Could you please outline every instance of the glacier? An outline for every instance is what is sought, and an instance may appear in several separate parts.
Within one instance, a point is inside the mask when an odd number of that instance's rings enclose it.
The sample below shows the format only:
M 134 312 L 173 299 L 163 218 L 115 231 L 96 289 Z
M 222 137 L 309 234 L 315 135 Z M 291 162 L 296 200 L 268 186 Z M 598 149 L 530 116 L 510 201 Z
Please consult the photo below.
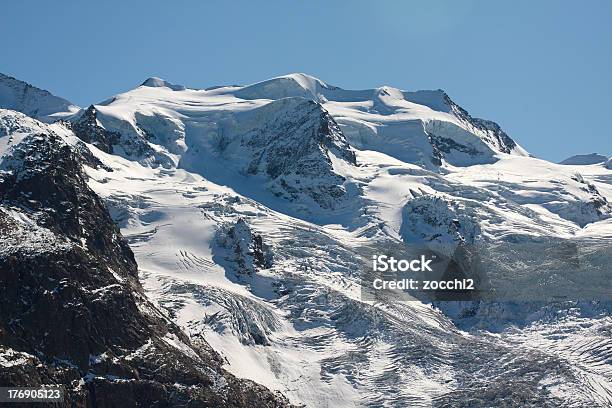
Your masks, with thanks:
M 310 407 L 605 406 L 612 404 L 612 320 L 610 316 L 610 262 L 612 258 L 612 174 L 604 163 L 555 164 L 532 156 L 493 122 L 473 117 L 442 91 L 405 91 L 387 86 L 366 90 L 344 90 L 305 74 L 292 74 L 245 86 L 216 86 L 201 91 L 151 77 L 138 87 L 68 115 L 63 101 L 37 119 L 10 110 L 0 110 L 0 155 L 13 151 L 28 134 L 52 132 L 82 153 L 88 184 L 102 199 L 134 253 L 141 282 L 147 296 L 192 338 L 203 338 L 224 358 L 224 368 L 237 377 L 247 378 L 285 395 L 293 403 Z M 530 253 L 522 270 L 498 268 L 490 278 L 507 292 L 485 300 L 447 301 L 364 299 L 362 274 L 374 253 L 403 252 L 407 246 L 424 244 L 453 253 L 459 248 L 488 247 L 501 266 L 515 253 Z M 572 281 L 559 271 L 571 263 L 554 249 L 569 247 L 585 273 L 574 282 L 588 282 L 596 295 L 549 281 Z M 1 102 L 0 107 L 33 113 Z

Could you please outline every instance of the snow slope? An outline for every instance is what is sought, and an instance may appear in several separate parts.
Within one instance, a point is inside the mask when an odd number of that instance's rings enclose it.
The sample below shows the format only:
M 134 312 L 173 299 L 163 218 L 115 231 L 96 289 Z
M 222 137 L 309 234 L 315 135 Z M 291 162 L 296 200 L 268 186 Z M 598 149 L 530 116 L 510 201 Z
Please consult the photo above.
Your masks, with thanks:
M 147 298 L 139 281 L 139 270 L 133 254 L 103 202 L 88 186 L 83 166 L 86 162 L 97 168 L 102 163 L 92 164 L 90 151 L 81 141 L 72 135 L 64 123 L 48 126 L 13 111 L 0 110 L 0 122 L 23 120 L 37 127 L 19 142 L 0 152 L 0 323 L 2 330 L 0 341 L 0 383 L 7 386 L 31 386 L 58 384 L 64 388 L 62 406 L 180 406 L 186 403 L 203 406 L 280 408 L 289 406 L 285 399 L 257 384 L 234 377 L 221 368 L 224 362 L 202 339 L 191 339 Z
M 478 163 L 491 163 L 497 160 L 497 155 L 503 153 L 523 156 L 528 154 L 492 122 L 474 118 L 458 106 L 442 91 L 405 92 L 389 87 L 357 91 L 345 90 L 328 85 L 318 79 L 302 74 L 293 74 L 243 87 L 217 87 L 207 90 L 197 90 L 174 86 L 158 78 L 146 80 L 144 85 L 97 105 L 98 119 L 106 129 L 130 135 L 133 139 L 146 139 L 176 159 L 204 138 L 235 139 L 249 131 L 248 127 L 268 122 L 267 114 L 276 114 L 272 108 L 252 112 L 273 100 L 288 98 L 304 98 L 318 103 L 338 124 L 351 145 L 364 150 L 380 151 L 406 162 L 416 163 L 431 169 L 444 163 L 462 166 Z
M 0 73 L 0 108 L 8 109 L 19 111 L 44 122 L 50 122 L 70 116 L 78 112 L 79 107 L 62 98 L 53 95 L 46 91 L 14 78 Z
M 491 381 L 514 385 L 538 401 L 571 401 L 562 395 L 572 394 L 573 406 L 589 403 L 604 407 L 610 373 L 598 363 L 606 354 L 606 335 L 593 333 L 596 350 L 602 356 L 579 366 L 581 381 L 577 381 L 574 371 L 559 368 L 565 362 L 541 343 L 538 336 L 550 328 L 533 317 L 540 327 L 498 336 L 461 333 L 441 311 L 419 302 L 371 304 L 360 299 L 360 271 L 368 260 L 364 254 L 399 244 L 380 232 L 372 234 L 373 225 L 350 233 L 332 225 L 320 226 L 281 214 L 233 191 L 180 169 L 151 168 L 97 151 L 96 155 L 114 171 L 89 169 L 91 187 L 104 196 L 136 254 L 147 293 L 193 336 L 202 336 L 227 359 L 229 371 L 282 391 L 294 402 L 314 406 L 434 406 L 450 397 L 465 393 L 466 402 L 477 395 L 479 388 Z M 541 383 L 564 384 L 560 398 L 541 389 Z M 489 323 L 510 318 L 510 312 L 496 318 L 491 310 L 480 318 Z M 253 261 L 257 257 L 254 243 L 261 239 L 261 253 L 270 263 Z M 572 332 L 579 353 L 582 328 L 576 323 Z M 501 389 L 494 391 L 501 400 L 512 401 L 516 396 Z M 518 369 L 534 371 L 531 378 L 506 374 Z M 598 391 L 582 390 L 584 383 L 600 384 Z M 610 321 L 585 319 L 593 324 L 610 327 Z M 398 163 L 394 163 L 393 171 L 400 173 Z M 406 173 L 415 168 L 404 165 Z M 480 372 L 485 365 L 491 373 Z
M 135 254 L 145 291 L 194 338 L 201 336 L 226 358 L 228 371 L 282 391 L 293 403 L 314 407 L 395 406 L 608 406 L 612 401 L 610 301 L 601 292 L 609 288 L 612 258 L 612 173 L 602 165 L 560 165 L 533 158 L 492 122 L 471 117 L 440 91 L 405 92 L 389 87 L 357 91 L 343 90 L 304 74 L 294 74 L 243 87 L 231 86 L 203 90 L 189 89 L 153 77 L 137 88 L 96 105 L 69 125 L 49 125 L 74 144 L 79 133 L 96 161 L 87 166 L 90 187 L 102 197 Z M 362 296 L 363 273 L 369 268 L 372 253 L 403 253 L 414 244 L 456 251 L 474 247 L 490 249 L 484 253 L 494 266 L 487 277 L 499 291 L 486 301 L 444 302 L 368 300 Z M 24 133 L 43 125 L 25 117 L 6 114 L 0 145 L 7 148 Z
M 570 165 L 585 165 L 598 164 L 606 162 L 608 158 L 606 156 L 596 153 L 590 153 L 592 154 L 574 155 L 564 160 L 559 164 Z

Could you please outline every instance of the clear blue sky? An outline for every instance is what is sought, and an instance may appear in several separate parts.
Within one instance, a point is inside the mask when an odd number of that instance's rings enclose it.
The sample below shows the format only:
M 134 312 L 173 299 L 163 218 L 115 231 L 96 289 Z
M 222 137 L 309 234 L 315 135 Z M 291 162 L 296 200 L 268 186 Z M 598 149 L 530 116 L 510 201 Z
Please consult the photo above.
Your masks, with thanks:
M 575 153 L 597 152 L 612 155 L 612 0 L 573 1 L 467 1 L 380 1 L 132 1 L 23 1 L 3 2 L 0 12 L 0 72 L 20 78 L 82 106 L 101 101 L 116 93 L 133 88 L 152 75 L 191 87 L 250 83 L 291 72 L 306 72 L 337 86 L 352 89 L 389 85 L 408 90 L 441 88 L 473 115 L 494 120 L 533 154 L 556 162 Z

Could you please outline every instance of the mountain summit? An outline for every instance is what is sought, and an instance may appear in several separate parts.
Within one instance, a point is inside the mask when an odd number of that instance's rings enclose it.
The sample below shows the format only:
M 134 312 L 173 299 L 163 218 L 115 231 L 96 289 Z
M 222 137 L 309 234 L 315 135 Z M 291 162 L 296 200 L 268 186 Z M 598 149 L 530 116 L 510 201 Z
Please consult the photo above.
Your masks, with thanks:
M 405 91 L 388 85 L 366 90 L 345 90 L 304 74 L 292 74 L 249 85 L 191 89 L 157 78 L 49 125 L 36 119 L 43 110 L 29 108 L 60 100 L 47 112 L 63 112 L 63 100 L 9 81 L 30 96 L 11 106 L 28 114 L 0 108 L 0 381 L 10 385 L 63 384 L 71 404 L 89 407 L 132 405 L 157 406 L 284 407 L 291 404 L 308 407 L 438 407 L 608 407 L 612 405 L 610 293 L 612 254 L 612 189 L 609 165 L 565 166 L 532 157 L 494 122 L 473 117 L 441 90 Z M 449 298 L 447 291 L 373 292 L 373 261 L 381 255 L 408 262 L 416 250 L 443 266 L 443 282 L 470 279 L 476 288 Z M 40 118 L 49 121 L 63 116 L 50 113 Z
M 149 78 L 143 82 L 141 86 L 156 87 L 165 87 L 169 88 L 173 90 L 184 90 L 187 88 L 183 87 L 185 86 L 172 84 L 160 78 L 156 77 L 151 77 Z
M 567 165 L 587 165 L 603 163 L 609 159 L 605 156 L 597 153 L 592 153 L 588 154 L 575 155 L 568 158 L 560 162 L 560 164 Z
M 303 98 L 318 104 L 332 117 L 349 143 L 357 148 L 378 151 L 403 161 L 417 164 L 432 169 L 441 166 L 465 166 L 495 162 L 499 153 L 523 156 L 528 154 L 494 122 L 474 118 L 456 104 L 442 91 L 423 91 L 409 92 L 386 86 L 368 90 L 345 90 L 305 74 L 291 74 L 246 86 L 222 86 L 204 90 L 189 89 L 158 78 L 150 78 L 136 89 L 117 95 L 107 102 L 97 105 L 98 119 L 107 130 L 122 133 L 132 139 L 133 143 L 140 144 L 144 141 L 153 145 L 153 150 L 171 160 L 179 159 L 184 153 L 206 139 L 222 137 L 227 140 L 239 138 L 252 127 L 257 127 L 269 120 L 261 115 L 272 110 L 257 109 L 271 102 L 287 98 Z
M 27 83 L 6 75 L 0 73 L 0 108 L 10 109 L 19 111 L 44 122 L 50 122 L 68 117 L 78 112 L 79 108 L 65 99 L 55 96 L 45 90 L 40 89 Z

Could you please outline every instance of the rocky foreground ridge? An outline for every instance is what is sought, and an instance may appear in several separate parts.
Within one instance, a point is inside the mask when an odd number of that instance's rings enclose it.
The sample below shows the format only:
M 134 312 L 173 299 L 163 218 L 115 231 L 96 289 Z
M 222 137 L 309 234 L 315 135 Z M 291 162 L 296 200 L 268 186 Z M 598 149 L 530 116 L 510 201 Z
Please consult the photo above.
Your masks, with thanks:
M 35 386 L 45 384 L 62 384 L 68 396 L 63 406 L 94 407 L 144 406 L 167 407 L 285 407 L 289 404 L 283 397 L 251 381 L 238 379 L 221 368 L 223 360 L 203 339 L 189 338 L 145 297 L 138 279 L 138 268 L 132 252 L 100 199 L 88 186 L 82 168 L 83 154 L 51 131 L 28 135 L 0 161 L 0 385 L 5 386 Z M 3 120 L 24 115 L 2 110 Z

